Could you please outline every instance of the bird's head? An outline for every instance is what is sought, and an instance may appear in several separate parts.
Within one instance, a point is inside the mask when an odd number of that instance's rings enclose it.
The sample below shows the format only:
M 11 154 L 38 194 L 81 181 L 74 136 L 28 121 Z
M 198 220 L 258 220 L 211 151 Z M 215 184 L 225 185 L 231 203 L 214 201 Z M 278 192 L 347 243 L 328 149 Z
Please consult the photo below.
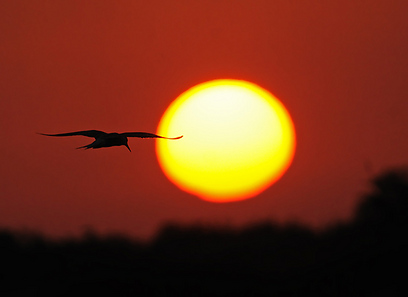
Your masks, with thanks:
M 131 152 L 131 150 L 128 144 L 128 140 L 129 139 L 125 138 L 125 143 L 124 144 L 129 151 Z

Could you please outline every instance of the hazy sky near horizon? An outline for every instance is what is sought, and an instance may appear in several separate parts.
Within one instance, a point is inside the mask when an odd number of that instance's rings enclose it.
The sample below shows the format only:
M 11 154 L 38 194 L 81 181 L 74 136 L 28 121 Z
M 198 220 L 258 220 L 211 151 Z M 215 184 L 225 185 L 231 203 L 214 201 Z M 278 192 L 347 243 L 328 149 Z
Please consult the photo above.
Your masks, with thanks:
M 280 222 L 297 221 L 312 227 L 350 218 L 362 192 L 366 191 L 369 177 L 389 167 L 408 164 L 408 1 L 323 1 L 216 0 L 178 1 L 1 1 L 0 7 L 0 119 L 2 135 L 0 177 L 0 228 L 26 228 L 54 236 L 80 234 L 86 225 L 100 232 L 120 232 L 136 236 L 149 236 L 164 222 L 205 222 L 237 225 L 267 219 Z M 130 139 L 131 153 L 124 147 L 82 151 L 74 148 L 90 143 L 91 139 L 79 137 L 57 139 L 40 136 L 36 132 L 55 133 L 94 129 L 111 132 L 140 131 L 155 132 L 162 114 L 178 95 L 198 83 L 219 78 L 243 79 L 258 84 L 279 98 L 291 114 L 297 134 L 297 148 L 293 164 L 281 180 L 257 197 L 241 202 L 218 204 L 203 201 L 178 189 L 163 174 L 156 159 L 154 140 Z

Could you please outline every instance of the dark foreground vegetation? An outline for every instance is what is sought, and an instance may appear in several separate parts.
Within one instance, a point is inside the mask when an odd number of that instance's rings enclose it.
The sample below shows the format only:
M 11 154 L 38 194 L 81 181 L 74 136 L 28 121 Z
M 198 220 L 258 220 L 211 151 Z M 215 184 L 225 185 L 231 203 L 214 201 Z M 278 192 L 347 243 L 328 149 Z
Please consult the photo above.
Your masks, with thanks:
M 266 223 L 250 226 L 241 230 L 223 229 L 195 226 L 168 226 L 162 229 L 155 239 L 147 244 L 133 241 L 121 236 L 100 237 L 90 233 L 80 240 L 51 241 L 40 236 L 0 231 L 0 296 L 193 296 L 401 296 L 407 294 L 408 199 L 408 175 L 406 170 L 393 170 L 382 174 L 373 180 L 374 190 L 363 198 L 352 221 L 318 233 L 298 225 L 282 226 Z

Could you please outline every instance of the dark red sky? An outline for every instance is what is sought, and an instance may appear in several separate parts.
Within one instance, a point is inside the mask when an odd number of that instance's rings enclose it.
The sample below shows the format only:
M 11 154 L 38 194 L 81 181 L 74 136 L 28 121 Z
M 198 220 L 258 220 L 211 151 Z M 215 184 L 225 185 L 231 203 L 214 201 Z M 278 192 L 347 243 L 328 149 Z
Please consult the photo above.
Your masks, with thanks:
M 240 224 L 268 218 L 279 222 L 298 221 L 315 227 L 350 217 L 361 192 L 367 189 L 368 174 L 364 164 L 370 161 L 373 174 L 408 161 L 408 1 L 398 1 L 286 1 L 255 0 L 235 1 L 211 0 L 187 1 L 19 1 L 0 1 L 0 120 L 1 124 L 0 209 L 0 227 L 26 228 L 43 232 L 48 235 L 79 235 L 86 225 L 100 232 L 123 232 L 136 236 L 148 236 L 166 221 Z M 298 146 L 293 165 L 280 181 L 260 195 L 247 201 L 224 204 L 208 203 L 181 191 L 168 181 L 160 169 L 155 154 L 153 140 L 130 139 L 132 154 L 122 147 L 98 150 L 78 151 L 75 147 L 88 144 L 91 139 L 79 137 L 58 139 L 39 136 L 36 132 L 55 133 L 89 129 L 123 132 L 128 131 L 155 132 L 161 116 L 169 104 L 182 92 L 198 83 L 217 78 L 245 79 L 268 89 L 283 102 L 291 114 L 296 127 Z

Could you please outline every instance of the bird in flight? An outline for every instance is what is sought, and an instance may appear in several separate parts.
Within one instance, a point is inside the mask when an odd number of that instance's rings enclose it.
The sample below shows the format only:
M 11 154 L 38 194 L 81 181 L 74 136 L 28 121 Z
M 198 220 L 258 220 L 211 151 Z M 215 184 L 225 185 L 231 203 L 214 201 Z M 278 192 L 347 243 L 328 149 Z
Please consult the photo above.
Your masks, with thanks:
M 144 132 L 136 132 L 114 133 L 107 133 L 102 131 L 94 130 L 84 130 L 86 131 L 81 131 L 65 133 L 57 134 L 51 134 L 37 133 L 42 135 L 59 137 L 66 136 L 83 136 L 96 138 L 94 142 L 88 145 L 76 148 L 79 149 L 83 148 L 86 149 L 94 149 L 106 147 L 118 146 L 125 145 L 130 152 L 131 150 L 128 144 L 128 137 L 149 138 L 156 138 L 169 139 L 173 140 L 182 138 L 183 136 L 173 138 L 165 137 L 150 133 Z

